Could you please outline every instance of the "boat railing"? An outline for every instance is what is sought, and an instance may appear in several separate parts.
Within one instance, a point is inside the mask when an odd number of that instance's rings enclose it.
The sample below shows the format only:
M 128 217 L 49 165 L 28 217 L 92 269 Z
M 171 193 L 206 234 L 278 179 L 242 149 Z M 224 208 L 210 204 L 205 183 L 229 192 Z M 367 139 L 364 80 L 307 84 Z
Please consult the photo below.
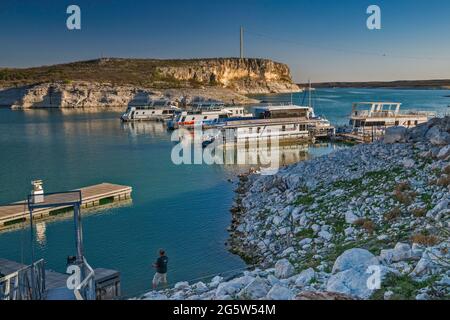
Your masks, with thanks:
M 82 282 L 74 289 L 74 293 L 77 300 L 95 300 L 96 296 L 95 279 L 95 275 L 94 271 L 88 263 L 84 260 L 83 265 L 83 274 L 86 275 L 86 276 Z
M 0 300 L 42 300 L 45 296 L 45 266 L 44 259 L 41 259 L 29 266 L 27 266 L 15 272 L 0 278 Z
M 426 111 L 410 110 L 401 111 L 397 113 L 397 112 L 390 110 L 392 111 L 378 111 L 372 112 L 368 110 L 356 110 L 352 112 L 352 117 L 361 117 L 384 118 L 391 118 L 405 116 L 427 116 L 429 117 L 436 116 L 435 112 Z

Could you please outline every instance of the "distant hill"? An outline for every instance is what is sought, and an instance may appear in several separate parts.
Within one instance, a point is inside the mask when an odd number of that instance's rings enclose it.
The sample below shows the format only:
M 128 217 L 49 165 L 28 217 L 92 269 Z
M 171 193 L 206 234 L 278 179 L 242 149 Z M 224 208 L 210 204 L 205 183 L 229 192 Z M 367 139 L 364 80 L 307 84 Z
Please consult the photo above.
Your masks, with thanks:
M 312 84 L 313 87 L 318 88 L 331 88 L 335 87 L 340 88 L 406 88 L 438 89 L 450 89 L 450 79 L 440 79 L 436 80 L 410 80 L 388 81 L 362 82 L 330 82 L 316 83 Z M 309 84 L 297 84 L 301 87 L 307 87 Z
M 198 88 L 207 86 L 227 88 L 239 93 L 272 93 L 299 91 L 298 87 L 292 82 L 289 67 L 284 64 L 265 59 L 250 58 L 246 59 L 232 58 L 223 58 L 176 60 L 102 58 L 93 60 L 30 68 L 0 68 L 0 87 L 20 86 L 43 83 L 69 83 L 73 81 L 82 81 L 100 83 L 109 83 L 115 85 L 129 85 L 157 89 L 180 88 Z

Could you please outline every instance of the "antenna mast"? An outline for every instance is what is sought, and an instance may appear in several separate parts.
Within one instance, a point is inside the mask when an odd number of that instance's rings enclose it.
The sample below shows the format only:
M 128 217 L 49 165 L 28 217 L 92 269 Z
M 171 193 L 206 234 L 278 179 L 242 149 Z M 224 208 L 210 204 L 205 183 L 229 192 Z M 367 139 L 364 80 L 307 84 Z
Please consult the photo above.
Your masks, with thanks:
M 244 30 L 242 26 L 240 28 L 240 59 L 243 59 L 244 57 Z
M 309 78 L 309 107 L 312 107 L 311 102 L 312 102 L 311 99 L 312 98 L 311 95 L 311 81 Z

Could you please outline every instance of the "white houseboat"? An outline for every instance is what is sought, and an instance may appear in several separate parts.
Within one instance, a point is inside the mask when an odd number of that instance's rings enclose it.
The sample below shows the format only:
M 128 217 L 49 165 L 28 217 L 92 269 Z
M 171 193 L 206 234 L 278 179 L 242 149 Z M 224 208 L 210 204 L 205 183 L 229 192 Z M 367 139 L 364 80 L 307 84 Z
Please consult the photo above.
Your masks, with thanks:
M 267 139 L 277 139 L 281 140 L 292 139 L 302 139 L 309 140 L 322 137 L 326 137 L 334 135 L 335 130 L 328 120 L 315 116 L 313 108 L 306 106 L 299 106 L 291 104 L 289 105 L 267 106 L 254 108 L 254 118 L 245 120 L 229 121 L 218 127 L 221 131 L 225 143 L 246 143 L 252 140 Z
M 359 102 L 352 105 L 352 112 L 350 116 L 350 125 L 353 129 L 362 130 L 372 130 L 373 127 L 384 128 L 395 126 L 413 127 L 428 121 L 430 117 L 435 114 L 431 112 L 413 111 L 400 112 L 401 103 L 391 102 Z
M 245 107 L 225 107 L 213 105 L 209 106 L 203 106 L 199 107 L 195 107 L 189 110 L 176 113 L 172 120 L 168 122 L 168 129 L 174 129 L 181 128 L 191 129 L 197 126 L 201 126 L 203 128 L 214 126 L 227 121 L 244 119 L 254 117 L 251 113 L 246 112 Z
M 153 100 L 148 105 L 140 106 L 129 106 L 126 111 L 121 117 L 121 120 L 126 122 L 129 121 L 156 121 L 168 119 L 172 117 L 179 108 L 174 105 L 171 101 L 167 100 Z

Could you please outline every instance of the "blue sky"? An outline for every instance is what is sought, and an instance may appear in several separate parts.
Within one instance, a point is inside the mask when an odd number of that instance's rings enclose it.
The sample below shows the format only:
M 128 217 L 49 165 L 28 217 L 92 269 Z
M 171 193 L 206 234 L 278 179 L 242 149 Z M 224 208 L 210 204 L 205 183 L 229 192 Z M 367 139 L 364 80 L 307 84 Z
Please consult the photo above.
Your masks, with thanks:
M 450 29 L 450 0 L 347 0 L 343 1 L 319 0 L 236 0 L 184 1 L 172 0 L 158 1 L 130 0 L 126 1 L 110 0 L 83 1 L 79 0 L 66 1 L 62 0 L 18 1 L 0 0 L 0 67 L 25 67 L 96 58 L 101 56 L 116 57 L 161 58 L 224 57 L 239 56 L 239 26 L 245 26 L 245 56 L 250 57 L 264 57 L 287 63 L 291 68 L 294 79 L 298 81 L 348 81 L 450 78 L 450 42 L 448 36 Z M 82 30 L 69 32 L 66 27 L 66 7 L 71 4 L 80 5 L 82 14 Z M 382 30 L 371 31 L 366 28 L 366 8 L 372 4 L 380 5 L 382 12 Z

